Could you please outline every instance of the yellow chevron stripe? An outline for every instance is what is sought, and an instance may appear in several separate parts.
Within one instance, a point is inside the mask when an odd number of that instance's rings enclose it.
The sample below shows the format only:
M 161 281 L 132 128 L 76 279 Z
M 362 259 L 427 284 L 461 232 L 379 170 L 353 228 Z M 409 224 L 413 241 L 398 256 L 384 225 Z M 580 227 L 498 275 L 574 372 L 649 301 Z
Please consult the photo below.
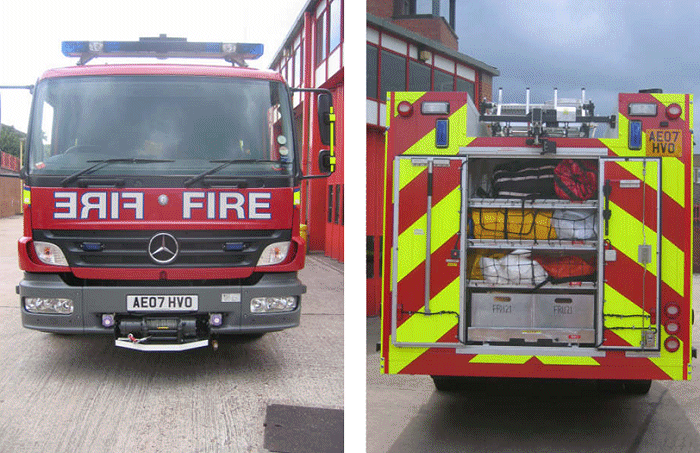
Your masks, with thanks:
M 663 169 L 662 172 L 662 184 L 663 192 L 675 201 L 682 207 L 685 208 L 685 167 L 682 161 L 677 158 L 662 158 Z M 690 199 L 692 201 L 692 194 Z
M 525 355 L 504 355 L 482 354 L 478 354 L 470 360 L 470 363 L 478 363 L 501 364 L 512 364 L 521 365 L 526 363 L 533 356 Z
M 535 357 L 545 365 L 569 365 L 600 366 L 600 363 L 591 357 L 580 357 L 558 356 L 537 356 Z
M 413 342 L 428 343 L 435 342 L 443 336 L 459 322 L 455 314 L 445 314 L 428 316 L 420 314 L 415 314 L 397 328 L 397 341 L 402 342 Z M 447 311 L 459 312 L 459 278 L 457 278 L 444 289 L 430 300 L 430 307 L 432 312 Z M 397 347 L 390 345 L 389 358 L 390 356 L 388 373 L 397 373 L 425 352 L 428 348 L 417 348 Z
M 677 351 L 673 353 L 668 352 L 664 347 L 663 344 L 668 336 L 662 326 L 661 337 L 661 357 L 655 358 L 649 358 L 652 362 L 670 376 L 674 380 L 683 380 L 683 354 L 684 344 L 679 337 L 679 341 L 681 345 Z
M 397 283 L 425 260 L 427 215 L 424 214 L 407 229 L 398 236 L 398 250 Z M 454 219 L 458 214 L 460 198 L 460 189 L 456 188 L 434 206 L 432 210 L 432 216 L 436 220 L 435 227 L 439 225 L 440 219 Z M 456 230 L 440 227 L 432 230 L 431 254 L 455 234 Z
M 640 308 L 640 307 L 607 284 L 604 284 L 604 314 L 635 315 L 648 315 L 648 313 Z M 637 317 L 625 318 L 605 317 L 605 327 L 640 327 L 649 325 L 648 319 L 642 323 L 646 318 Z M 641 334 L 639 330 L 631 330 L 621 329 L 612 331 L 629 344 L 635 347 L 639 347 L 641 340 Z
M 411 163 L 411 159 L 405 158 L 399 160 L 400 169 L 399 170 L 399 191 L 405 187 L 414 179 L 423 172 L 427 170 L 427 166 L 415 166 Z
M 668 107 L 671 103 L 676 103 L 680 105 L 682 110 L 682 113 L 680 117 L 681 120 L 685 121 L 686 116 L 685 101 L 685 95 L 675 94 L 652 94 L 652 96 L 665 106 Z M 692 124 L 690 127 L 692 128 Z
M 613 245 L 630 259 L 637 262 L 638 256 L 638 247 L 642 242 L 642 223 L 634 217 L 614 203 L 610 202 L 612 214 L 610 225 L 610 237 L 616 238 Z M 662 272 L 661 279 L 681 296 L 684 296 L 685 253 L 662 235 Z M 646 237 L 646 243 L 652 247 L 652 262 L 645 267 L 652 275 L 657 276 L 657 268 L 655 264 L 657 236 L 655 232 L 648 227 L 644 226 Z
M 413 104 L 425 94 L 425 92 L 403 92 L 399 93 L 396 93 L 393 116 L 398 116 L 398 109 L 397 109 L 399 102 L 406 101 Z M 415 112 L 415 106 L 414 108 L 414 114 Z

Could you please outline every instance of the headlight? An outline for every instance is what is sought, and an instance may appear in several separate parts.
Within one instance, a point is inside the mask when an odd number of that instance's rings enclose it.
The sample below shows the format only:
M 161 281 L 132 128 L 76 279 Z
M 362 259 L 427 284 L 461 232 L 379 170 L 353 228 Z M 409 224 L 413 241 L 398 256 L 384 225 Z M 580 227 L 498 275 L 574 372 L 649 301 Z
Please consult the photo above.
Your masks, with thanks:
M 282 312 L 293 311 L 297 306 L 297 296 L 289 296 L 285 297 L 258 297 L 251 299 L 250 307 L 250 311 L 254 313 Z
M 73 300 L 62 298 L 25 298 L 24 303 L 25 309 L 30 312 L 35 313 L 62 314 L 68 315 L 73 313 L 74 307 Z
M 261 266 L 272 265 L 277 264 L 282 262 L 286 259 L 288 251 L 290 246 L 290 242 L 280 242 L 271 244 L 266 247 L 263 251 L 258 261 L 257 266 Z
M 60 266 L 68 266 L 68 263 L 61 249 L 57 245 L 46 242 L 37 241 L 33 243 L 36 254 L 41 261 L 46 264 Z

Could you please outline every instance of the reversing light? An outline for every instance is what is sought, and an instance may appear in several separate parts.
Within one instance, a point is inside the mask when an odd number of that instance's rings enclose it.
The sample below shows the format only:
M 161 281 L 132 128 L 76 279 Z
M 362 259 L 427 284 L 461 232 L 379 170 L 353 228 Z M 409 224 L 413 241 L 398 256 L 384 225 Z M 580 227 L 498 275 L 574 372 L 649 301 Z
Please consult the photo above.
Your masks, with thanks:
M 670 336 L 665 340 L 664 345 L 665 349 L 669 352 L 676 352 L 680 347 L 680 341 L 677 337 L 673 336 Z
M 673 103 L 666 107 L 666 115 L 668 119 L 674 120 L 680 117 L 682 113 L 682 109 L 679 104 Z
M 210 313 L 209 318 L 209 322 L 211 326 L 215 327 L 219 327 L 222 325 L 223 321 L 223 315 L 220 313 Z
M 409 117 L 412 115 L 413 111 L 413 105 L 406 101 L 402 101 L 398 104 L 397 108 L 398 114 L 403 117 Z
M 667 316 L 671 318 L 675 318 L 680 312 L 680 308 L 677 304 L 673 303 L 671 303 L 667 305 L 665 309 Z
M 671 322 L 666 323 L 665 328 L 666 332 L 670 335 L 673 335 L 678 333 L 680 329 L 680 325 L 676 322 L 671 321 Z
M 450 106 L 449 102 L 421 102 L 421 113 L 428 115 L 445 115 L 449 114 Z
M 657 116 L 657 104 L 653 103 L 630 103 L 628 106 L 628 114 L 632 116 Z

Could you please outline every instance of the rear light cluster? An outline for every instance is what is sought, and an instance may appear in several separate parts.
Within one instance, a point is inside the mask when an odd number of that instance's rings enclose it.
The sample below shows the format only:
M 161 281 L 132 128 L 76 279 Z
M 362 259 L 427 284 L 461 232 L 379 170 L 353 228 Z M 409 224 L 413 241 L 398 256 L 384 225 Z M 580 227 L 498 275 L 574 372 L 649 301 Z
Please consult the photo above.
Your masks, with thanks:
M 680 324 L 677 319 L 680 313 L 680 307 L 675 303 L 668 303 L 664 310 L 665 314 L 668 319 L 664 324 L 665 331 L 669 336 L 664 342 L 665 349 L 669 352 L 675 352 L 680 348 L 681 344 L 680 339 L 676 336 L 680 331 Z

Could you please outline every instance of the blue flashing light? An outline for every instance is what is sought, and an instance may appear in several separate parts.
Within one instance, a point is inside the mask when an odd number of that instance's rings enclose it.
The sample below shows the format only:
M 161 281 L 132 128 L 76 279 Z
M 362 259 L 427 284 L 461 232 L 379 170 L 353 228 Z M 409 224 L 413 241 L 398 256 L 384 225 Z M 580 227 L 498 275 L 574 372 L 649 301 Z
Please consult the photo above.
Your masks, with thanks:
M 629 121 L 629 150 L 640 150 L 642 145 L 642 122 L 637 120 Z
M 138 41 L 107 41 L 101 42 L 79 41 L 62 41 L 62 53 L 67 56 L 80 57 L 79 64 L 83 64 L 91 59 L 99 56 L 120 57 L 193 58 L 222 58 L 228 61 L 244 65 L 245 60 L 256 59 L 263 55 L 264 48 L 263 44 L 253 43 L 187 42 L 186 38 L 173 38 L 163 35 L 155 38 L 142 38 Z
M 227 251 L 242 251 L 245 247 L 244 243 L 240 242 L 232 242 L 234 243 L 229 242 L 224 244 L 224 250 Z
M 103 245 L 100 243 L 87 242 L 83 242 L 81 245 L 82 250 L 85 251 L 100 251 L 103 249 Z
M 439 148 L 444 148 L 448 147 L 449 143 L 449 119 L 436 119 L 435 136 L 435 146 Z

